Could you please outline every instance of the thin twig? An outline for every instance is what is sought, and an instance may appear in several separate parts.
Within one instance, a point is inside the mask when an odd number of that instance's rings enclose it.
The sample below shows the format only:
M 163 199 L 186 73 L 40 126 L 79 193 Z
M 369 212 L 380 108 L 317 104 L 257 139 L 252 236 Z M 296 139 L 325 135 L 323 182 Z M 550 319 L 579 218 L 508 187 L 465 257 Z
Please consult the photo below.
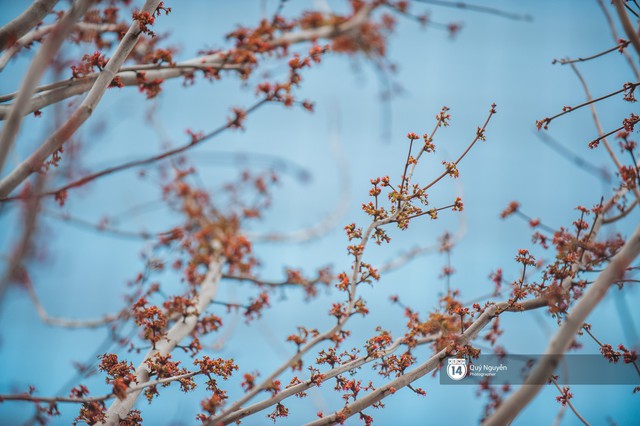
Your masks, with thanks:
M 495 8 L 479 5 L 470 4 L 456 1 L 430 0 L 412 0 L 416 2 L 438 6 L 462 9 L 499 16 L 507 19 L 527 21 L 531 22 L 533 19 L 531 15 L 524 15 L 505 11 Z
M 7 157 L 13 145 L 20 128 L 23 117 L 28 109 L 31 97 L 40 79 L 57 53 L 66 37 L 71 30 L 73 25 L 86 11 L 91 5 L 94 0 L 79 0 L 73 4 L 51 31 L 50 35 L 41 46 L 37 54 L 31 63 L 21 84 L 15 101 L 10 107 L 7 119 L 0 135 L 0 173 L 3 168 Z
M 134 20 L 110 59 L 92 86 L 86 97 L 65 123 L 61 126 L 39 147 L 7 176 L 0 181 L 0 197 L 5 197 L 31 174 L 40 169 L 42 162 L 62 146 L 80 127 L 93 113 L 109 85 L 113 80 L 118 70 L 133 49 L 139 38 L 141 33 L 139 21 Z M 161 0 L 147 0 L 141 11 L 153 14 Z M 87 0 L 82 0 L 78 8 L 84 6 L 88 7 L 91 1 Z M 47 40 L 54 39 L 51 35 Z M 25 108 L 15 110 L 19 112 Z M 75 5 L 72 11 L 76 10 Z M 28 95 L 29 99 L 32 91 Z
M 566 402 L 566 403 L 582 423 L 587 426 L 591 426 L 577 410 L 568 398 L 567 397 Z M 558 384 L 556 379 L 552 377 L 551 381 L 556 387 L 562 396 L 563 392 L 563 391 Z
M 549 343 L 543 358 L 537 362 L 524 384 L 496 409 L 494 413 L 487 419 L 485 425 L 489 426 L 509 424 L 534 397 L 540 390 L 542 386 L 531 383 L 543 383 L 550 377 L 557 363 L 569 347 L 575 335 L 582 327 L 587 317 L 603 298 L 611 285 L 622 277 L 626 269 L 640 253 L 640 227 L 639 225 L 620 251 L 616 254 L 608 265 L 570 311 L 565 320 Z
M 612 52 L 617 51 L 621 51 L 628 46 L 630 42 L 626 40 L 621 40 L 619 44 L 611 48 L 599 53 L 583 58 L 579 57 L 575 59 L 553 59 L 552 64 L 560 63 L 558 64 L 564 65 L 587 61 L 600 57 Z
M 600 7 L 604 14 L 612 35 L 613 40 L 616 42 L 620 39 L 617 32 L 616 25 L 613 20 L 606 6 L 602 0 L 597 0 Z M 637 80 L 640 80 L 640 72 L 634 61 L 626 48 L 622 53 L 633 72 Z

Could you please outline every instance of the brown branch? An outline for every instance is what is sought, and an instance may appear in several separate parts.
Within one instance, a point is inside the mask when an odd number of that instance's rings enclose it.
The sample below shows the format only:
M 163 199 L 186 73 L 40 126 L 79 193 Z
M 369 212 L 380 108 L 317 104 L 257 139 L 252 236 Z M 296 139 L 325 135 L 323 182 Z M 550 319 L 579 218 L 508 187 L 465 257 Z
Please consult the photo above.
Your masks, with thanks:
M 627 216 L 638 204 L 638 200 L 636 198 L 628 207 L 617 215 L 604 219 L 603 224 L 609 224 L 621 219 Z
M 485 424 L 489 426 L 509 424 L 519 413 L 536 395 L 543 385 L 532 384 L 546 382 L 575 337 L 576 333 L 581 329 L 587 317 L 604 297 L 607 291 L 612 284 L 622 278 L 626 269 L 640 253 L 640 226 L 638 226 L 632 235 L 603 271 L 570 311 L 564 322 L 550 341 L 543 358 L 536 364 L 525 383 L 504 402 L 496 410 L 487 420 Z
M 5 401 L 18 401 L 40 403 L 86 403 L 103 401 L 113 399 L 116 395 L 113 393 L 105 394 L 100 396 L 79 398 L 77 397 L 44 397 L 34 396 L 27 393 L 15 394 L 0 395 L 0 402 Z M 140 391 L 148 387 L 166 384 L 175 381 L 192 377 L 201 373 L 201 371 L 195 371 L 174 376 L 155 380 L 133 385 L 126 389 L 126 394 L 129 394 Z
M 60 48 L 64 40 L 77 20 L 82 17 L 94 0 L 79 0 L 69 9 L 51 31 L 50 35 L 40 48 L 37 54 L 31 63 L 21 84 L 15 102 L 9 108 L 7 120 L 0 134 L 0 172 L 2 171 L 7 157 L 13 145 L 20 128 L 23 116 L 27 113 L 32 95 L 39 81 Z
M 577 410 L 568 398 L 567 397 L 566 402 L 566 403 L 582 423 L 587 426 L 591 426 Z M 563 391 L 558 384 L 556 379 L 552 378 L 551 381 L 556 387 L 562 396 L 563 392 Z
M 310 379 L 296 385 L 288 387 L 272 397 L 238 410 L 223 419 L 223 424 L 231 424 L 274 405 L 291 396 L 298 394 L 323 383 L 339 375 L 355 369 L 373 361 L 380 359 L 393 353 L 403 344 L 403 338 L 395 340 L 389 347 L 374 354 L 360 357 L 331 369 L 328 371 L 319 375 L 322 377 L 312 380 Z M 433 341 L 440 337 L 440 335 L 434 335 L 419 340 L 416 345 L 422 345 Z
M 604 135 L 595 104 L 591 104 L 590 107 L 592 117 L 599 135 L 598 141 L 602 140 L 603 143 L 610 157 L 613 161 L 616 167 L 616 170 L 620 170 L 622 166 L 617 156 L 606 139 L 611 133 Z M 575 65 L 571 64 L 572 69 L 579 79 L 589 102 L 593 99 L 586 81 Z M 636 186 L 633 190 L 637 200 L 640 200 L 640 192 Z
M 133 86 L 139 84 L 135 71 L 148 69 L 144 77 L 150 81 L 157 79 L 164 81 L 186 75 L 197 69 L 221 69 L 240 70 L 244 68 L 234 64 L 227 64 L 228 58 L 231 51 L 225 51 L 193 58 L 173 65 L 155 67 L 148 65 L 131 66 L 118 69 L 113 77 L 119 77 L 121 82 L 124 86 Z M 362 25 L 377 5 L 369 4 L 362 8 L 349 20 L 339 25 L 326 25 L 321 27 L 302 30 L 286 34 L 270 42 L 273 47 L 286 46 L 297 43 L 333 38 L 350 33 Z M 38 88 L 35 92 L 44 92 L 40 95 L 33 98 L 32 103 L 26 113 L 35 111 L 57 102 L 88 91 L 91 87 L 91 81 L 102 73 L 95 75 L 91 75 L 81 79 L 71 79 L 57 82 Z M 0 120 L 4 119 L 7 106 L 0 105 Z M 4 101 L 9 100 L 16 94 L 11 94 L 0 97 Z
M 198 321 L 200 314 L 204 312 L 216 295 L 225 259 L 218 254 L 214 254 L 207 273 L 199 288 L 199 292 L 193 297 L 193 307 L 189 309 L 189 313 L 171 327 L 167 332 L 165 337 L 155 344 L 155 347 L 148 352 L 135 370 L 136 382 L 142 384 L 149 380 L 149 366 L 144 362 L 157 354 L 164 355 L 170 354 L 182 340 L 192 332 Z M 114 401 L 107 411 L 105 421 L 101 424 L 112 426 L 119 424 L 120 418 L 125 418 L 135 403 L 142 390 L 138 389 L 127 395 L 126 399 Z M 220 241 L 212 241 L 212 247 L 216 253 L 221 249 Z
M 234 123 L 228 123 L 220 127 L 199 138 L 195 141 L 191 140 L 187 143 L 183 145 L 146 158 L 127 162 L 119 165 L 110 167 L 86 176 L 53 190 L 43 192 L 37 195 L 37 197 L 55 196 L 71 189 L 79 187 L 102 177 L 133 168 L 151 164 L 169 158 L 186 151 L 198 145 L 203 142 L 216 136 L 231 127 Z M 244 111 L 248 114 L 256 110 L 263 105 L 268 102 L 268 98 L 256 103 Z M 8 197 L 0 197 L 0 202 L 15 201 L 25 198 L 22 195 Z
M 0 28 L 0 52 L 11 46 L 19 39 L 40 23 L 51 11 L 59 0 L 35 0 L 22 14 Z
M 495 107 L 497 106 L 493 103 L 488 116 L 483 125 L 476 130 L 476 135 L 472 141 L 465 150 L 457 159 L 453 164 L 457 167 L 457 166 L 468 153 L 472 148 L 478 140 L 483 139 L 485 134 L 486 128 L 496 111 Z M 445 172 L 444 172 L 430 183 L 421 189 L 425 191 L 429 189 L 442 179 L 450 173 L 447 169 Z
M 624 49 L 628 46 L 630 42 L 626 40 L 621 40 L 618 45 L 599 53 L 583 58 L 579 57 L 575 59 L 553 59 L 552 64 L 558 63 L 562 65 L 573 64 L 579 62 L 583 62 L 591 60 L 600 57 L 617 50 L 621 52 Z
M 374 219 L 362 234 L 360 239 L 359 250 L 354 256 L 347 292 L 348 298 L 344 312 L 333 327 L 319 334 L 302 346 L 298 350 L 293 356 L 277 368 L 265 379 L 219 414 L 210 417 L 206 425 L 211 426 L 216 425 L 221 422 L 226 422 L 229 417 L 269 385 L 286 370 L 301 360 L 303 356 L 320 343 L 330 339 L 342 330 L 354 311 L 357 301 L 356 294 L 361 275 L 361 268 L 366 247 L 371 239 L 374 230 L 393 222 L 402 214 L 405 208 L 409 206 L 410 200 L 405 200 L 395 213 L 385 218 Z M 476 138 L 458 158 L 458 162 L 467 154 L 477 139 L 482 136 L 484 129 L 495 112 L 495 104 L 493 104 L 483 127 L 477 129 Z M 415 158 L 406 181 L 408 185 L 424 149 Z M 440 114 L 437 118 L 438 122 L 432 134 L 433 135 L 442 122 Z
M 532 15 L 523 15 L 504 11 L 499 9 L 486 6 L 470 4 L 457 1 L 429 0 L 412 0 L 416 2 L 438 6 L 462 9 L 499 16 L 505 18 L 514 20 L 533 21 Z
M 61 126 L 39 147 L 25 160 L 13 170 L 10 174 L 0 181 L 0 197 L 5 197 L 31 174 L 39 170 L 43 162 L 66 142 L 92 114 L 118 70 L 135 45 L 141 33 L 139 22 L 134 20 L 118 46 L 114 54 L 109 60 L 80 106 L 74 111 L 66 122 Z M 147 0 L 141 11 L 153 14 L 161 0 Z
M 617 33 L 616 26 L 607 8 L 602 0 L 597 0 L 600 7 L 604 14 L 612 34 L 613 39 L 617 42 L 620 38 Z M 625 48 L 622 53 L 637 79 L 640 80 L 640 72 L 631 56 Z
M 620 131 L 625 129 L 625 126 L 623 125 L 605 134 L 603 134 L 597 138 L 589 142 L 589 145 L 594 145 L 604 140 L 608 137 L 617 133 Z
M 0 72 L 4 69 L 12 58 L 22 49 L 30 45 L 34 42 L 39 40 L 57 26 L 55 23 L 48 25 L 44 25 L 34 29 L 19 39 L 0 56 Z M 96 24 L 85 22 L 78 22 L 73 26 L 73 30 L 100 32 L 115 32 L 119 33 L 122 29 L 121 25 L 113 24 Z M 13 99 L 17 96 L 18 92 L 0 97 L 0 102 L 4 102 Z M 4 119 L 7 111 L 0 108 L 0 116 Z M 41 92 L 42 86 L 36 88 L 35 93 Z
M 256 284 L 260 286 L 275 288 L 286 287 L 286 286 L 297 287 L 306 287 L 311 286 L 321 281 L 317 278 L 312 280 L 306 280 L 303 282 L 293 282 L 289 280 L 278 281 L 266 280 L 251 276 L 235 275 L 227 274 L 223 274 L 221 278 L 236 281 L 244 281 Z
M 624 30 L 627 36 L 634 47 L 638 55 L 640 56 L 640 38 L 637 33 L 628 17 L 627 13 L 624 6 L 625 2 L 621 0 L 612 0 L 615 6 L 621 23 Z
M 640 83 L 631 83 L 628 87 L 624 87 L 619 90 L 602 96 L 598 98 L 589 100 L 581 104 L 577 105 L 573 107 L 568 107 L 561 112 L 553 116 L 544 118 L 538 121 L 537 122 L 537 127 L 547 129 L 549 124 L 554 120 L 564 115 L 586 106 L 593 104 L 608 98 L 624 92 L 630 88 L 634 88 L 640 86 Z

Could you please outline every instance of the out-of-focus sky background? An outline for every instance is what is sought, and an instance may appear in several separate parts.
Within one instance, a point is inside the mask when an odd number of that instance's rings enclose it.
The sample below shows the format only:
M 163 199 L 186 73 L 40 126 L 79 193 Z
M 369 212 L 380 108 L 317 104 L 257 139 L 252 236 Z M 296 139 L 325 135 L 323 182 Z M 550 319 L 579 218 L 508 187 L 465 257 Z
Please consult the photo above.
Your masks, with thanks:
M 258 171 L 274 167 L 281 171 L 281 185 L 276 188 L 273 206 L 263 220 L 250 228 L 254 232 L 298 230 L 321 221 L 338 206 L 342 187 L 349 191 L 349 208 L 333 229 L 314 241 L 296 244 L 259 244 L 256 248 L 264 278 L 281 279 L 284 265 L 310 270 L 331 264 L 339 271 L 349 266 L 343 227 L 350 222 L 367 225 L 359 204 L 367 201 L 370 178 L 386 175 L 399 178 L 406 155 L 408 132 L 424 133 L 432 130 L 435 115 L 444 104 L 451 109 L 451 127 L 438 131 L 438 151 L 417 173 L 425 181 L 440 171 L 441 161 L 454 159 L 467 146 L 486 117 L 491 103 L 496 101 L 498 112 L 486 131 L 487 136 L 460 165 L 461 179 L 440 184 L 430 197 L 435 206 L 445 205 L 461 194 L 465 204 L 464 214 L 443 213 L 439 221 L 417 221 L 404 233 L 391 230 L 392 244 L 368 251 L 366 261 L 376 265 L 413 248 L 433 244 L 446 231 L 466 231 L 452 255 L 452 287 L 460 289 L 466 301 L 493 291 L 488 275 L 501 266 L 510 280 L 520 272 L 513 259 L 518 248 L 530 248 L 530 228 L 519 219 L 501 220 L 498 213 L 512 200 L 521 201 L 523 210 L 552 227 L 569 226 L 578 216 L 576 205 L 592 206 L 611 193 L 611 186 L 556 154 L 537 137 L 534 121 L 586 100 L 579 81 L 569 68 L 550 64 L 554 58 L 588 56 L 614 46 L 609 27 L 596 1 L 469 1 L 533 17 L 531 22 L 511 20 L 492 15 L 412 3 L 414 13 L 428 11 L 433 22 L 462 24 L 462 31 L 453 40 L 446 31 L 399 17 L 397 31 L 390 39 L 387 58 L 398 67 L 389 80 L 400 87 L 389 100 L 382 100 L 387 83 L 367 60 L 329 54 L 321 64 L 304 73 L 300 95 L 316 102 L 316 113 L 272 105 L 248 117 L 245 131 L 229 131 L 189 153 L 206 187 L 215 190 L 239 175 L 237 153 L 247 153 L 245 163 Z M 159 98 L 149 102 L 134 88 L 110 89 L 80 135 L 89 170 L 155 152 L 165 143 L 183 144 L 186 129 L 208 131 L 225 122 L 230 107 L 251 105 L 255 88 L 229 76 L 220 81 L 182 88 L 179 80 L 166 82 Z M 113 238 L 44 216 L 39 261 L 29 267 L 37 290 L 51 314 L 74 318 L 92 318 L 121 309 L 126 285 L 143 267 L 140 254 L 150 243 Z M 105 330 L 70 331 L 42 325 L 25 291 L 13 288 L 4 300 L 0 314 L 0 393 L 22 391 L 35 384 L 39 395 L 66 394 L 74 373 L 72 362 L 89 362 L 108 335 Z M 332 321 L 325 315 L 331 303 L 343 297 L 330 290 L 307 305 L 301 292 L 293 291 L 274 295 L 274 306 L 248 328 L 239 320 L 227 343 L 214 355 L 235 358 L 241 373 L 259 370 L 266 375 L 296 350 L 283 342 L 300 325 L 323 330 Z M 104 216 L 119 217 L 118 226 L 125 229 L 159 231 L 179 222 L 162 207 L 155 176 L 140 182 L 134 170 L 96 181 L 87 188 L 72 192 L 68 204 L 60 210 L 50 203 L 46 209 L 65 212 L 96 223 Z M 444 282 L 439 277 L 446 258 L 436 253 L 416 259 L 402 269 L 387 274 L 371 289 L 362 289 L 372 315 L 354 320 L 352 345 L 361 347 L 378 325 L 399 335 L 405 323 L 401 308 L 387 302 L 396 293 L 405 304 L 426 315 L 443 292 Z M 189 59 L 202 49 L 225 47 L 223 35 L 240 25 L 253 25 L 276 9 L 277 1 L 195 1 L 167 2 L 173 13 L 158 19 L 154 31 L 171 33 L 168 45 L 179 48 L 178 59 Z M 378 424 L 474 424 L 480 419 L 483 403 L 473 387 L 442 386 L 431 376 L 416 383 L 428 392 L 425 398 L 404 389 L 385 401 L 386 410 L 368 410 Z M 591 423 L 638 424 L 640 406 L 628 387 L 575 386 L 573 403 Z M 639 289 L 629 286 L 621 296 L 614 288 L 590 319 L 595 333 L 611 344 L 637 348 L 638 315 L 623 327 L 621 311 L 635 309 Z M 505 315 L 502 345 L 513 353 L 542 353 L 556 324 L 541 312 Z M 610 161 L 603 149 L 589 150 L 586 146 L 597 134 L 587 108 L 553 122 L 547 134 L 595 166 L 610 167 Z M 151 406 L 141 399 L 138 405 L 147 424 L 194 424 L 204 389 L 185 396 L 171 387 Z M 594 96 L 612 92 L 634 78 L 620 55 L 616 53 L 580 66 Z M 343 404 L 328 382 L 305 399 L 288 403 L 290 417 L 278 423 L 296 425 L 313 419 L 315 411 L 333 412 Z M 548 387 L 520 416 L 515 425 L 551 424 L 559 408 L 555 388 Z M 25 118 L 12 165 L 51 130 L 50 111 L 45 109 L 42 118 Z M 17 211 L 11 210 L 0 214 L 0 242 L 5 259 L 20 232 Z M 15 92 L 32 56 L 32 52 L 11 63 L 0 77 L 0 93 Z M 598 105 L 604 129 L 615 129 L 632 108 L 615 98 Z M 0 403 L 0 424 L 18 424 L 33 415 L 27 403 Z M 344 11 L 344 2 L 288 1 L 283 14 L 294 17 L 302 10 L 322 6 Z M 252 292 L 250 285 L 223 284 L 219 300 L 240 301 Z M 27 2 L 0 1 L 0 24 L 18 15 Z M 96 394 L 108 392 L 101 376 L 80 380 Z M 62 416 L 52 424 L 69 424 L 78 407 L 61 405 Z M 286 67 L 274 60 L 264 68 L 274 77 L 286 73 Z M 232 400 L 240 394 L 239 379 L 226 382 Z M 585 353 L 598 353 L 593 341 L 580 337 Z M 166 288 L 180 290 L 177 277 L 163 277 Z M 153 129 L 144 118 L 153 107 L 158 124 Z M 577 424 L 577 418 L 567 411 L 561 425 Z M 249 425 L 271 422 L 260 415 L 244 422 Z M 415 351 L 421 361 L 430 355 L 428 348 Z M 619 227 L 604 232 L 628 232 L 637 216 L 627 228 Z M 339 141 L 342 153 L 332 151 L 331 142 Z M 268 162 L 250 153 L 273 156 Z M 210 312 L 224 314 L 224 308 L 213 307 Z M 127 355 L 136 365 L 141 355 Z M 310 178 L 301 182 L 301 170 Z

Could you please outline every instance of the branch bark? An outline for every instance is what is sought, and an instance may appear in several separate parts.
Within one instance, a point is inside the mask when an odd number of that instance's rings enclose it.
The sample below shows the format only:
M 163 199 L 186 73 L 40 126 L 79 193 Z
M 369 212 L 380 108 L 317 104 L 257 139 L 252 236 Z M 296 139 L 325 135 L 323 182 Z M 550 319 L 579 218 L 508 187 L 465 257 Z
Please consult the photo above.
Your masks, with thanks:
M 139 385 L 149 381 L 149 370 L 145 361 L 158 354 L 165 355 L 170 354 L 180 342 L 194 330 L 200 315 L 214 299 L 217 292 L 222 273 L 222 269 L 225 259 L 221 256 L 215 256 L 209 265 L 208 271 L 201 285 L 199 292 L 193 299 L 195 307 L 191 310 L 189 315 L 177 321 L 167 333 L 165 337 L 156 344 L 156 348 L 149 351 L 136 369 L 135 374 Z M 119 424 L 121 419 L 125 418 L 134 405 L 143 388 L 137 390 L 128 394 L 124 400 L 115 400 L 107 411 L 103 425 L 113 426 Z M 214 242 L 214 250 L 219 251 L 219 243 Z
M 502 425 L 509 424 L 520 412 L 537 394 L 543 386 L 531 384 L 546 382 L 569 347 L 576 334 L 582 327 L 587 317 L 604 297 L 610 286 L 623 277 L 626 269 L 640 253 L 640 226 L 638 226 L 621 250 L 613 258 L 609 264 L 589 288 L 567 316 L 565 321 L 550 341 L 545 353 L 548 357 L 543 357 L 535 366 L 525 383 L 501 405 L 497 409 L 485 422 L 486 426 Z
M 36 0 L 19 16 L 5 25 L 0 30 L 0 52 L 9 47 L 16 41 L 23 36 L 38 24 L 48 14 L 49 14 L 59 0 Z
M 0 197 L 5 197 L 31 174 L 39 170 L 43 162 L 66 142 L 91 115 L 122 64 L 135 46 L 141 32 L 138 21 L 134 21 L 118 46 L 114 54 L 98 77 L 80 106 L 74 112 L 65 123 L 54 132 L 42 145 L 0 182 Z M 151 14 L 155 12 L 160 0 L 147 0 L 142 10 Z
M 618 15 L 624 30 L 632 44 L 638 55 L 640 56 L 640 38 L 633 27 L 633 25 L 630 20 L 624 6 L 624 2 L 621 0 L 614 0 L 614 4 L 616 8 Z
M 9 106 L 8 117 L 0 135 L 0 172 L 3 168 L 8 154 L 19 131 L 22 119 L 29 109 L 31 98 L 39 81 L 76 21 L 84 14 L 93 2 L 93 0 L 78 0 L 52 29 L 50 35 L 44 42 L 30 66 L 22 82 L 15 102 Z
M 172 66 L 140 65 L 118 69 L 116 75 L 124 86 L 138 86 L 136 72 L 141 70 L 145 71 L 147 80 L 168 80 L 190 74 L 195 70 L 205 68 L 236 70 L 240 69 L 239 65 L 226 63 L 229 50 L 213 54 L 201 56 L 180 62 Z M 272 41 L 271 44 L 275 46 L 287 46 L 293 44 L 321 39 L 329 39 L 352 32 L 363 24 L 376 6 L 370 3 L 361 9 L 350 20 L 339 25 L 328 25 L 318 28 L 308 29 L 286 34 Z M 87 91 L 92 87 L 92 83 L 99 74 L 93 74 L 81 79 L 62 81 L 39 88 L 35 92 L 43 92 L 32 99 L 32 103 L 26 114 Z M 10 105 L 0 105 L 0 120 L 4 120 Z M 0 97 L 4 101 L 12 99 L 15 94 L 11 94 Z

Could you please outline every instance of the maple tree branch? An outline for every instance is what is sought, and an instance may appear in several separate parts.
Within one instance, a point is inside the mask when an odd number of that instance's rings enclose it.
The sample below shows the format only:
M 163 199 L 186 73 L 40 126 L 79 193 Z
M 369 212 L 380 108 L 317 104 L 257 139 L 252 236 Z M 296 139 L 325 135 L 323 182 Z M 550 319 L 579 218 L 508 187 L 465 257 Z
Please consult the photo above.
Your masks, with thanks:
M 23 116 L 27 113 L 32 95 L 37 84 L 60 48 L 73 25 L 87 10 L 94 0 L 78 0 L 64 15 L 51 31 L 50 35 L 42 45 L 29 67 L 19 89 L 15 102 L 10 105 L 6 122 L 0 134 L 0 172 L 2 171 L 8 155 L 19 131 Z
M 374 391 L 361 398 L 357 399 L 350 404 L 346 405 L 342 410 L 308 423 L 306 426 L 312 426 L 331 425 L 343 421 L 347 418 L 360 412 L 366 408 L 378 402 L 427 374 L 437 368 L 441 361 L 451 353 L 451 348 L 444 348 L 414 369 L 379 387 Z M 459 345 L 465 345 L 471 341 L 495 316 L 499 315 L 500 308 L 505 309 L 509 306 L 505 301 L 501 303 L 489 306 L 456 340 Z
M 622 51 L 630 42 L 626 40 L 621 40 L 617 45 L 611 48 L 593 55 L 584 58 L 580 57 L 573 59 L 553 59 L 552 64 L 560 63 L 558 64 L 562 65 L 573 64 L 579 62 L 583 62 L 598 58 L 612 52 L 617 51 L 615 50 Z
M 30 31 L 19 39 L 0 56 L 0 72 L 4 69 L 12 58 L 22 49 L 30 45 L 52 31 L 57 26 L 55 24 L 41 26 Z M 78 22 L 73 25 L 72 30 L 85 31 L 90 31 L 99 33 L 108 32 L 119 32 L 122 26 L 115 24 L 94 24 L 86 22 Z M 18 92 L 0 97 L 0 102 L 4 102 L 13 99 L 17 96 Z M 4 117 L 7 113 L 6 109 L 0 108 L 0 116 Z M 36 93 L 42 91 L 42 85 L 33 91 Z
M 113 77 L 118 77 L 123 86 L 137 86 L 139 82 L 136 75 L 138 71 L 146 71 L 145 77 L 148 81 L 173 79 L 189 74 L 198 69 L 215 69 L 242 70 L 243 66 L 227 63 L 229 55 L 231 51 L 227 50 L 186 60 L 172 65 L 137 65 L 118 68 Z M 377 5 L 367 4 L 346 22 L 338 25 L 326 25 L 316 28 L 307 29 L 285 34 L 269 43 L 273 46 L 287 46 L 298 43 L 333 38 L 351 33 L 363 24 Z M 68 98 L 86 92 L 92 87 L 91 83 L 103 73 L 95 73 L 82 78 L 65 80 L 49 84 L 36 89 L 36 92 L 44 92 L 32 99 L 32 103 L 25 112 L 27 114 Z M 0 105 L 0 120 L 5 119 L 9 105 Z M 11 100 L 17 94 L 13 93 L 8 95 L 0 96 L 1 101 Z
M 616 26 L 607 8 L 602 0 L 597 0 L 600 7 L 603 13 L 611 31 L 613 39 L 617 42 L 620 38 L 617 33 Z M 626 48 L 622 53 L 633 72 L 637 80 L 640 80 L 640 72 L 634 61 Z
M 21 394 L 12 394 L 0 395 L 0 402 L 5 401 L 15 401 L 53 403 L 86 403 L 103 401 L 115 398 L 117 396 L 113 393 L 105 394 L 100 396 L 90 397 L 41 397 L 32 395 L 27 393 Z M 129 394 L 143 390 L 148 387 L 157 386 L 192 377 L 201 373 L 201 371 L 195 371 L 169 377 L 162 378 L 133 385 L 127 388 L 125 392 Z
M 617 170 L 621 170 L 622 165 L 606 138 L 610 133 L 605 135 L 601 125 L 595 104 L 591 103 L 590 106 L 592 117 L 597 129 L 599 137 L 598 140 L 603 143 L 610 157 L 613 161 Z M 574 64 L 570 64 L 572 69 L 580 81 L 587 98 L 587 101 L 592 101 L 593 99 L 586 81 L 578 69 Z M 637 200 L 640 200 L 640 191 L 637 187 L 633 187 L 633 192 Z
M 13 45 L 19 39 L 40 23 L 44 17 L 48 15 L 59 0 L 35 0 L 24 12 L 14 19 L 0 28 L 0 52 Z
M 616 95 L 624 92 L 629 89 L 626 86 L 621 89 L 607 94 L 599 97 L 595 99 L 592 98 L 589 100 L 576 106 L 563 108 L 563 111 L 553 116 L 544 118 L 538 121 L 537 122 L 537 127 L 547 129 L 548 125 L 554 120 L 569 113 L 581 108 L 601 101 Z M 640 86 L 640 82 L 630 84 L 629 88 L 635 88 Z M 610 134 L 604 135 L 609 136 Z
M 200 144 L 205 141 L 214 137 L 233 126 L 233 122 L 230 122 L 198 138 L 176 148 L 170 149 L 155 155 L 148 157 L 123 163 L 118 165 L 109 167 L 97 172 L 85 176 L 56 189 L 48 191 L 35 195 L 37 197 L 54 196 L 75 188 L 79 187 L 102 177 L 133 168 L 155 163 L 162 160 L 169 158 L 186 151 Z M 268 98 L 257 102 L 245 111 L 247 115 L 269 102 Z M 13 201 L 19 200 L 25 198 L 18 194 L 17 196 L 5 197 L 0 196 L 0 202 Z
M 531 15 L 525 15 L 504 11 L 503 10 L 486 6 L 472 4 L 456 1 L 432 0 L 412 0 L 415 2 L 445 7 L 455 8 L 472 11 L 494 15 L 513 20 L 532 21 L 533 19 Z
M 203 281 L 200 285 L 198 293 L 192 298 L 193 306 L 189 309 L 189 313 L 171 327 L 163 338 L 155 344 L 155 347 L 148 352 L 135 370 L 136 382 L 140 384 L 149 381 L 149 367 L 145 361 L 150 359 L 157 354 L 164 355 L 170 354 L 181 341 L 192 332 L 197 324 L 199 317 L 206 309 L 216 296 L 222 273 L 222 269 L 225 259 L 219 255 L 215 255 L 209 264 L 207 273 Z M 118 425 L 121 419 L 126 417 L 142 391 L 141 388 L 127 394 L 127 398 L 115 400 L 107 411 L 103 424 L 110 426 Z M 215 251 L 219 251 L 221 244 L 217 241 L 213 241 L 212 246 Z
M 4 178 L 0 182 L 0 197 L 5 197 L 31 174 L 39 170 L 43 162 L 69 139 L 92 114 L 121 65 L 133 49 L 141 33 L 139 21 L 134 20 L 110 59 L 92 86 L 87 95 L 78 108 L 74 111 L 66 122 L 61 126 L 39 147 L 25 160 Z M 141 11 L 154 14 L 160 0 L 147 0 Z
M 624 6 L 625 2 L 621 0 L 612 0 L 615 6 L 621 23 L 624 30 L 631 43 L 636 51 L 636 52 L 640 57 L 640 39 L 629 18 Z
M 375 217 L 359 238 L 358 251 L 354 253 L 354 258 L 351 269 L 350 279 L 346 289 L 348 298 L 342 314 L 334 326 L 314 337 L 299 348 L 297 352 L 289 359 L 273 371 L 270 375 L 227 408 L 219 414 L 210 417 L 206 425 L 213 426 L 220 422 L 224 422 L 246 403 L 252 399 L 260 392 L 269 386 L 278 376 L 301 360 L 304 355 L 321 342 L 328 340 L 341 331 L 354 312 L 357 301 L 356 294 L 362 271 L 363 257 L 367 246 L 370 241 L 375 230 L 389 223 L 394 223 L 410 204 L 410 200 L 403 200 L 401 204 L 393 214 L 383 218 Z M 458 164 L 470 150 L 478 139 L 483 137 L 484 130 L 495 112 L 495 104 L 493 104 L 483 126 L 476 131 L 476 137 L 470 145 L 465 149 L 456 162 Z M 437 123 L 430 137 L 426 138 L 430 143 L 438 128 L 445 124 L 447 119 L 444 115 L 449 108 L 444 108 L 436 118 Z M 426 151 L 423 148 L 412 163 L 408 178 L 402 178 L 408 185 L 421 156 Z
M 615 255 L 607 266 L 569 312 L 562 324 L 550 341 L 545 352 L 545 356 L 537 362 L 524 384 L 499 406 L 484 424 L 488 426 L 509 424 L 520 412 L 537 394 L 542 386 L 534 383 L 543 383 L 547 381 L 574 339 L 576 334 L 582 327 L 587 317 L 600 302 L 603 298 L 611 285 L 622 278 L 627 268 L 640 253 L 640 226 L 638 226 L 619 252 Z
M 342 410 L 307 424 L 307 426 L 314 426 L 334 424 L 356 414 L 394 393 L 399 389 L 409 385 L 416 380 L 434 370 L 444 358 L 450 355 L 450 349 L 446 348 L 434 355 L 428 360 L 410 372 L 403 375 L 348 405 Z M 505 301 L 491 305 L 454 341 L 460 345 L 465 345 L 475 338 L 479 332 L 495 318 L 505 312 L 522 312 L 542 308 L 548 306 L 547 300 L 543 297 L 536 298 L 516 303 L 512 301 Z M 624 187 L 616 193 L 603 207 L 603 213 L 615 205 L 616 200 L 627 191 Z M 604 214 L 600 214 L 594 224 L 588 240 L 593 241 L 601 227 Z M 573 279 L 569 276 L 563 280 L 561 286 L 565 292 L 569 291 Z M 573 263 L 571 268 L 574 273 L 579 269 L 586 252 L 584 252 L 578 261 Z M 640 253 L 640 226 L 634 235 L 639 241 L 637 249 Z M 626 269 L 627 265 L 622 270 L 622 274 Z M 504 422 L 499 424 L 508 424 Z
M 355 369 L 373 361 L 380 359 L 393 353 L 403 344 L 403 338 L 398 338 L 388 347 L 383 350 L 379 351 L 373 356 L 369 355 L 360 357 L 333 368 L 324 373 L 320 373 L 320 378 L 316 379 L 310 379 L 292 386 L 288 387 L 274 396 L 236 411 L 224 418 L 223 424 L 229 424 L 237 422 L 246 417 L 261 411 L 280 402 L 289 397 L 305 391 L 315 386 L 319 386 L 323 383 L 339 375 Z M 440 335 L 435 335 L 418 340 L 417 345 L 425 344 L 433 341 L 440 337 Z
M 591 426 L 577 410 L 568 398 L 567 397 L 566 402 L 566 403 L 582 423 L 587 426 Z M 556 387 L 562 396 L 563 392 L 563 391 L 558 384 L 556 379 L 552 377 L 551 381 Z

